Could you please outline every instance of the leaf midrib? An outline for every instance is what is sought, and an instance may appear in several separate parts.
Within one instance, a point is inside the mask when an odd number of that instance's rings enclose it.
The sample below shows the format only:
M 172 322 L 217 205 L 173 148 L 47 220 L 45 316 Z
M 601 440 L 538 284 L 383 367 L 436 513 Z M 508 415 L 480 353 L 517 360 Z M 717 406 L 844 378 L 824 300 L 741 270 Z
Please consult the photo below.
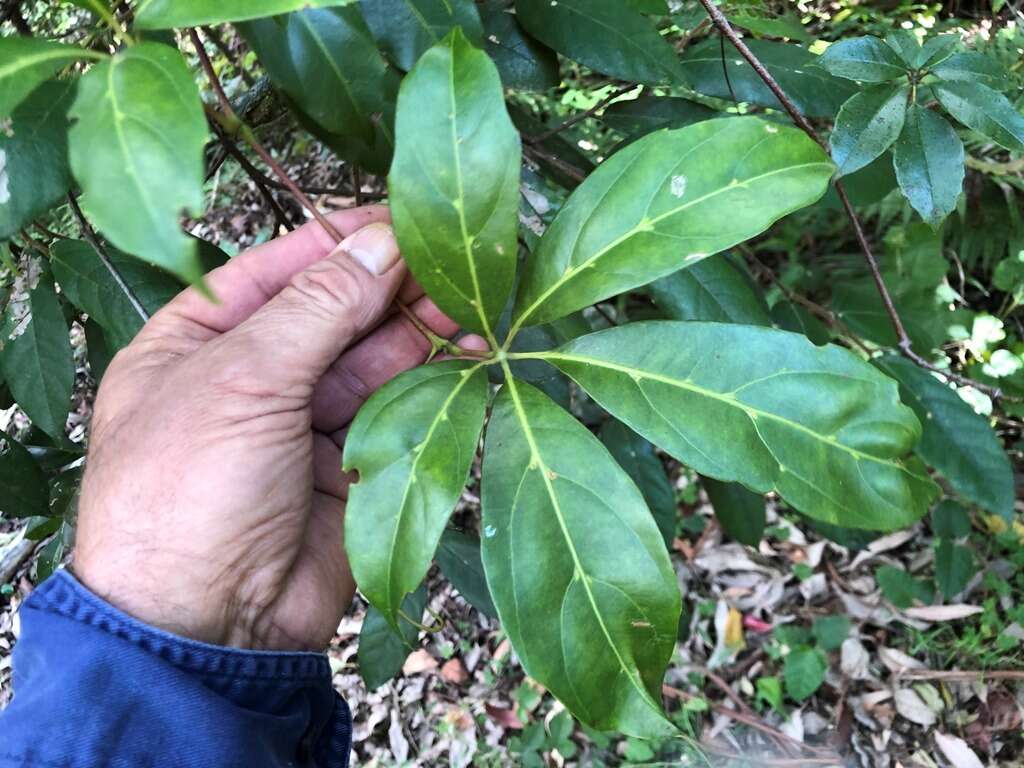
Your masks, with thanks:
M 595 617 L 605 639 L 615 656 L 621 672 L 625 674 L 646 704 L 663 717 L 659 708 L 651 701 L 650 694 L 638 679 L 639 672 L 635 677 L 623 658 L 606 625 L 591 588 L 590 577 L 585 571 L 563 515 L 558 497 L 554 490 L 548 467 L 544 461 L 535 439 L 525 410 L 521 402 L 515 379 L 507 361 L 502 359 L 501 363 L 516 414 L 531 453 L 531 463 L 536 463 L 564 539 L 572 557 L 575 572 L 584 589 Z M 524 477 L 530 470 L 529 464 L 524 471 Z
M 850 454 L 858 459 L 864 459 L 890 467 L 895 467 L 914 477 L 918 477 L 894 460 L 881 458 L 843 444 L 800 423 L 776 414 L 749 405 L 727 394 L 708 389 L 687 381 L 641 369 L 615 363 L 598 358 L 560 352 L 538 352 L 536 353 L 519 353 L 516 357 L 526 357 L 551 361 L 559 359 L 612 370 L 635 379 L 647 379 L 688 391 L 722 402 L 743 411 L 755 424 L 758 418 L 774 421 L 809 435 L 819 441 Z
M 642 221 L 582 262 L 566 271 L 545 290 L 516 320 L 513 328 L 518 330 L 537 309 L 540 305 L 580 272 L 587 268 L 607 253 L 641 232 L 653 231 L 656 224 L 665 219 L 679 214 L 691 207 L 731 190 L 744 187 L 772 176 L 815 166 L 831 167 L 831 163 L 821 161 L 787 166 L 748 178 L 743 181 L 722 186 L 711 192 L 667 211 L 651 219 L 645 217 Z

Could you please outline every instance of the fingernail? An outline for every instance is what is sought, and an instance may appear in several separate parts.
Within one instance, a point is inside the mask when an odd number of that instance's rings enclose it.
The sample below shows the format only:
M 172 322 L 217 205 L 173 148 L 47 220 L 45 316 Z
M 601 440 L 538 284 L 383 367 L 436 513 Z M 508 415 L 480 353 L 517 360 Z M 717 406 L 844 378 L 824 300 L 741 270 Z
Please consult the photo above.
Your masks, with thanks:
M 338 249 L 345 252 L 373 275 L 378 276 L 388 271 L 399 259 L 399 250 L 391 226 L 383 222 L 375 222 L 358 230 L 343 240 Z

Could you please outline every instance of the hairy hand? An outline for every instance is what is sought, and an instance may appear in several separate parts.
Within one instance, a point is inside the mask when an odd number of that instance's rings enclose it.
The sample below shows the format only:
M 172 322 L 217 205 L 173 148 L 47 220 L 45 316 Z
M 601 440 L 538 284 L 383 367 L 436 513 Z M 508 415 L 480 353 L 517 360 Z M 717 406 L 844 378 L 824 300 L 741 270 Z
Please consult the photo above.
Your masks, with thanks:
M 396 294 L 433 332 L 449 337 L 457 331 L 407 275 L 382 206 L 336 213 L 331 220 L 346 238 L 338 247 L 316 223 L 239 256 L 207 277 L 217 305 L 190 288 L 161 310 L 108 367 L 96 402 L 87 470 L 83 486 L 74 570 L 84 583 L 127 613 L 166 630 L 211 643 L 266 649 L 320 649 L 328 643 L 355 590 L 343 549 L 343 518 L 348 480 L 340 470 L 345 429 L 363 401 L 390 377 L 425 360 L 431 346 L 408 319 L 391 311 Z M 467 346 L 483 348 L 482 339 L 470 339 Z

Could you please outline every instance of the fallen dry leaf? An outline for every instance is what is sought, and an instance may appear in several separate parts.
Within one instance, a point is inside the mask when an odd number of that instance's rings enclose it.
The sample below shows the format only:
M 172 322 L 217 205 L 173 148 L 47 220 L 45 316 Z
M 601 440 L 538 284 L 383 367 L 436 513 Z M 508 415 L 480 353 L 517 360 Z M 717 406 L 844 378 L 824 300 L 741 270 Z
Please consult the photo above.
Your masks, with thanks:
M 868 652 L 857 638 L 851 637 L 843 641 L 841 648 L 841 658 L 840 667 L 843 674 L 854 680 L 870 679 L 869 665 L 870 659 Z
M 448 682 L 457 685 L 461 685 L 469 680 L 469 675 L 465 666 L 459 658 L 456 657 L 448 660 L 441 668 L 440 674 L 443 679 Z
M 506 729 L 520 730 L 524 728 L 524 725 L 514 710 L 509 708 L 504 708 L 495 706 L 489 703 L 485 703 L 485 709 L 488 715 L 494 722 Z
M 933 622 L 951 621 L 982 613 L 983 607 L 963 604 L 953 604 L 949 605 L 912 607 L 902 611 L 905 615 L 916 619 Z
M 957 737 L 937 732 L 935 736 L 936 744 L 948 761 L 952 764 L 953 768 L 984 768 L 983 763 L 964 741 Z
M 430 655 L 429 651 L 421 648 L 411 653 L 407 658 L 402 668 L 403 674 L 407 676 L 419 674 L 425 672 L 431 671 L 437 668 L 438 662 Z
M 913 689 L 900 689 L 894 692 L 894 703 L 897 711 L 902 717 L 923 727 L 928 728 L 934 725 L 938 719 L 936 713 L 928 707 L 918 694 Z

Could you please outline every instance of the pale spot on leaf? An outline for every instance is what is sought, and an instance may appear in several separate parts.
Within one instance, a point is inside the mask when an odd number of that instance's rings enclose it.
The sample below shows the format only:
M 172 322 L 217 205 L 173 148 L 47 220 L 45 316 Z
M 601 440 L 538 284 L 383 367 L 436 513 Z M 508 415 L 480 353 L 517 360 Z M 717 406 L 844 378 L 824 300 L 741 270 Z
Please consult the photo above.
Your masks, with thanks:
M 678 198 L 682 198 L 684 196 L 687 186 L 687 178 L 682 175 L 675 175 L 671 178 L 670 189 L 672 195 Z
M 491 538 L 495 536 L 498 530 L 492 525 L 487 525 L 484 529 L 484 536 L 487 538 Z
M 0 149 L 0 204 L 5 204 L 10 200 L 9 179 L 8 173 L 6 168 L 7 158 L 6 151 Z

